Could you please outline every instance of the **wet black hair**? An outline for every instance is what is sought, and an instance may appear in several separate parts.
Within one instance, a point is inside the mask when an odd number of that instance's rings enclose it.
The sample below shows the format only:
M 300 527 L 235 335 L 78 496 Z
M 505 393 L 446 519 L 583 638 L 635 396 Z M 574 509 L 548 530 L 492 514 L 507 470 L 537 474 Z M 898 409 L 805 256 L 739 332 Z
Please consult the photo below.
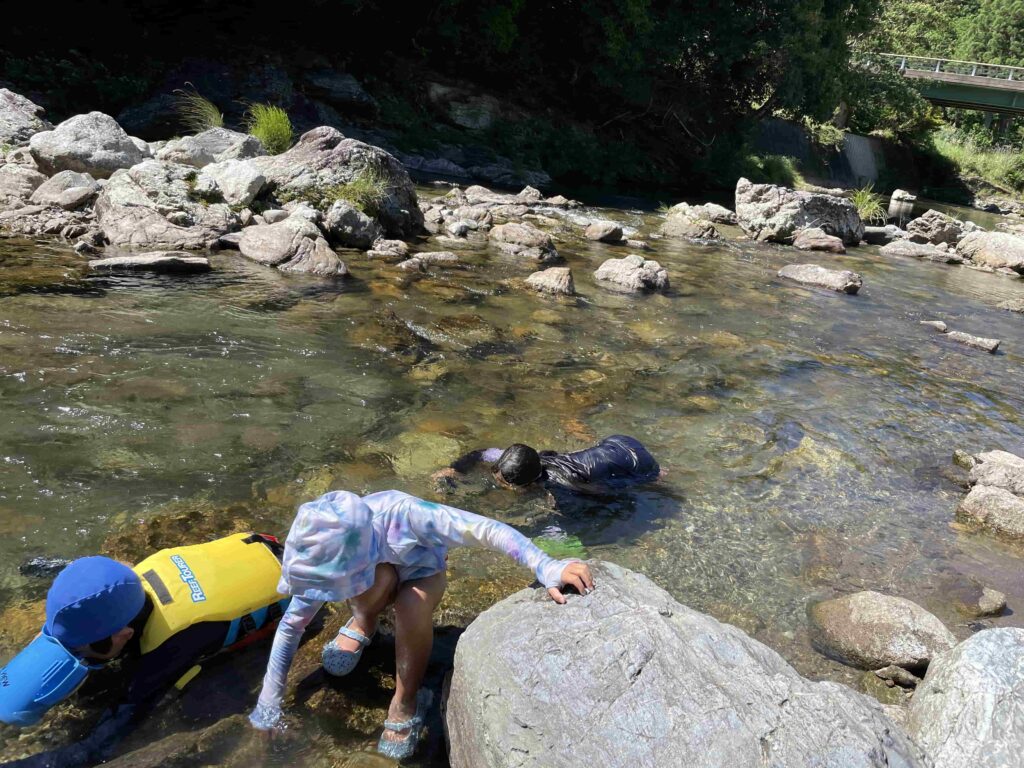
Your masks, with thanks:
M 543 469 L 538 452 L 531 447 L 521 444 L 513 444 L 504 451 L 494 466 L 494 470 L 498 473 L 504 481 L 512 485 L 525 486 L 539 479 L 543 473 Z

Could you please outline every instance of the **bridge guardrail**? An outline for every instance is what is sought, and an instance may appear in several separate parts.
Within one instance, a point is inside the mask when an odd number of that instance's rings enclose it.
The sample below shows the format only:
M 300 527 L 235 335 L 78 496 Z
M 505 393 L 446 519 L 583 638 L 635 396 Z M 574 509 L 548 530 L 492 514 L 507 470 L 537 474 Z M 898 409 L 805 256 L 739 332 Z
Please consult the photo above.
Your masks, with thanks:
M 870 58 L 893 63 L 901 71 L 929 72 L 954 74 L 1020 82 L 1024 82 L 1024 67 L 1019 67 L 939 58 L 880 53 L 870 53 Z

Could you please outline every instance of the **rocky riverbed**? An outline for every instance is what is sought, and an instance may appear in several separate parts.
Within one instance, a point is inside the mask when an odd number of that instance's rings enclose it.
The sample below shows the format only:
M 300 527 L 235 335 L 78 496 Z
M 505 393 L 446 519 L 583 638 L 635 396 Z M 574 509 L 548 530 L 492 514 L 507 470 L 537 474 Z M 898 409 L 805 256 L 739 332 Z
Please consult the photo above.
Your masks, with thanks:
M 645 575 L 708 622 L 726 621 L 777 653 L 768 666 L 866 692 L 907 714 L 929 663 L 983 629 L 1017 627 L 1024 597 L 1018 529 L 992 523 L 1018 517 L 1017 465 L 998 451 L 1024 455 L 1019 419 L 1024 240 L 966 212 L 932 213 L 885 228 L 866 228 L 845 196 L 739 182 L 729 208 L 696 200 L 661 211 L 592 207 L 530 187 L 504 192 L 478 186 L 416 185 L 392 155 L 327 128 L 314 129 L 283 155 L 268 156 L 244 134 L 221 130 L 164 144 L 137 141 L 98 112 L 53 128 L 23 100 L 4 98 L 5 161 L 0 170 L 0 377 L 0 660 L 37 628 L 47 569 L 18 568 L 27 561 L 103 551 L 131 560 L 156 547 L 248 527 L 282 533 L 299 502 L 337 486 L 361 492 L 397 487 L 499 517 L 552 546 L 613 561 Z M 195 764 L 381 765 L 372 751 L 393 672 L 386 640 L 354 679 L 328 685 L 317 669 L 318 637 L 305 648 L 292 699 L 292 727 L 283 743 L 263 744 L 240 721 L 257 690 L 266 648 L 213 665 L 126 744 L 120 766 Z M 505 493 L 480 477 L 442 494 L 428 474 L 469 449 L 517 442 L 573 450 L 615 431 L 638 435 L 669 471 L 665 481 L 612 500 L 589 501 Z M 528 584 L 527 576 L 488 554 L 453 554 L 451 590 L 442 607 L 430 683 L 440 695 L 459 633 L 483 610 Z M 31 732 L 0 731 L 0 758 L 12 758 L 80 735 L 96 712 L 98 692 L 84 694 Z M 332 194 L 369 170 L 387 179 L 385 197 L 365 212 Z M 419 763 L 446 765 L 439 712 Z M 881 646 L 858 641 L 885 626 Z M 326 617 L 327 633 L 345 617 L 343 609 Z

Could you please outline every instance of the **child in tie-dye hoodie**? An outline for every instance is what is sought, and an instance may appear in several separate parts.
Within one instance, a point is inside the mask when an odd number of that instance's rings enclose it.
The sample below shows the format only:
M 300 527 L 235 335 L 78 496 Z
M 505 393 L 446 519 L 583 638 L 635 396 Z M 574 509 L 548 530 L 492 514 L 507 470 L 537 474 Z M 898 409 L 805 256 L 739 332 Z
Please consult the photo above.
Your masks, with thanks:
M 256 728 L 271 729 L 279 722 L 286 677 L 303 632 L 325 601 L 350 600 L 353 617 L 324 650 L 324 667 L 329 673 L 343 675 L 352 670 L 376 630 L 378 614 L 388 605 L 394 603 L 397 683 L 379 746 L 380 752 L 399 759 L 413 753 L 429 700 L 429 691 L 419 692 L 433 640 L 432 614 L 446 587 L 446 555 L 449 547 L 475 545 L 500 551 L 532 570 L 556 603 L 566 602 L 559 588 L 570 585 L 583 594 L 594 588 L 589 568 L 579 561 L 554 561 L 519 532 L 498 521 L 392 490 L 361 497 L 346 491 L 334 491 L 301 506 L 287 538 L 279 591 L 293 598 L 277 629 L 259 702 L 249 718 Z

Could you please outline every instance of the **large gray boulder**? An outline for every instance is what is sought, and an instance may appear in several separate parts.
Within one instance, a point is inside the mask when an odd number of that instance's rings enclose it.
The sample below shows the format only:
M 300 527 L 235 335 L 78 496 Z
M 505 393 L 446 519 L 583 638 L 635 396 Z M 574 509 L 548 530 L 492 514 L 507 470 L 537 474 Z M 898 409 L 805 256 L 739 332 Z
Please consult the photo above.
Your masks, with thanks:
M 934 245 L 946 244 L 955 245 L 963 235 L 964 226 L 962 222 L 936 210 L 930 209 L 919 217 L 910 221 L 906 228 L 908 239 L 918 243 L 928 243 Z
M 383 236 L 383 230 L 377 222 L 348 202 L 340 200 L 334 202 L 324 216 L 324 229 L 331 244 L 340 247 L 368 250 L 373 247 L 374 242 Z
M 864 591 L 824 601 L 812 605 L 808 611 L 814 633 L 814 644 L 824 652 L 854 666 L 873 670 L 893 665 L 912 670 L 923 669 L 936 654 L 952 648 L 956 642 L 955 638 L 939 619 L 912 601 L 871 591 Z
M 489 232 L 489 238 L 504 252 L 542 263 L 556 261 L 560 259 L 551 236 L 528 223 L 512 222 L 493 227 Z
M 30 200 L 33 204 L 44 205 L 54 205 L 67 210 L 76 210 L 91 202 L 99 194 L 100 186 L 91 175 L 69 170 L 59 172 L 41 184 L 32 194 Z
M 969 233 L 962 238 L 957 245 L 957 252 L 977 265 L 994 269 L 1009 269 L 1024 275 L 1024 239 L 1008 233 L 979 231 Z
M 44 109 L 23 96 L 4 88 L 0 88 L 0 145 L 8 145 L 13 147 L 24 146 L 34 134 L 52 129 L 52 125 L 42 118 Z
M 193 136 L 187 136 L 167 142 L 156 154 L 156 158 L 163 161 L 179 163 L 199 168 L 215 163 L 231 160 L 243 160 L 266 155 L 265 149 L 259 139 L 253 136 L 220 127 L 213 127 Z
M 933 761 L 935 768 L 1013 768 L 1022 764 L 1024 751 L 1024 629 L 1004 627 L 979 632 L 934 660 L 923 683 L 918 687 L 911 701 L 908 726 L 910 733 Z
M 819 227 L 827 233 L 839 238 L 847 245 L 857 245 L 864 236 L 864 226 L 853 203 L 844 198 L 826 194 L 798 191 L 770 184 L 755 184 L 742 177 L 737 183 L 735 194 L 737 221 L 746 233 L 758 240 L 785 243 L 791 243 L 797 231 L 809 227 Z
M 275 188 L 278 198 L 315 197 L 330 189 L 350 183 L 371 173 L 385 181 L 386 187 L 376 216 L 390 237 L 407 238 L 423 231 L 423 214 L 419 207 L 414 186 L 404 166 L 385 150 L 354 139 L 347 139 L 335 128 L 321 127 L 305 133 L 292 148 L 282 154 L 257 158 L 253 162 Z
M 606 260 L 594 273 L 596 280 L 615 290 L 634 292 L 663 290 L 669 286 L 668 271 L 656 261 L 645 259 L 641 256 L 632 254 L 623 258 Z
M 595 590 L 587 597 L 569 596 L 566 605 L 554 605 L 544 590 L 524 589 L 479 615 L 459 639 L 447 705 L 446 721 L 452 768 L 592 768 L 721 768 L 812 768 L 907 768 L 928 765 L 922 753 L 870 698 L 835 683 L 807 681 L 776 653 L 739 630 L 682 605 L 642 575 L 605 563 L 594 563 Z
M 603 220 L 598 220 L 589 224 L 584 231 L 584 236 L 587 240 L 609 243 L 620 243 L 623 238 L 623 232 L 621 226 L 615 222 Z
M 848 294 L 856 294 L 862 286 L 863 281 L 860 275 L 849 270 L 831 270 L 815 264 L 785 265 L 777 274 L 781 277 L 806 285 L 825 288 Z
M 89 174 L 96 178 L 109 178 L 116 170 L 133 167 L 149 156 L 149 151 L 139 146 L 121 127 L 114 118 L 98 111 L 75 116 L 61 123 L 52 130 L 37 133 L 30 138 L 29 147 L 32 155 L 41 170 L 49 176 L 67 169 Z
M 129 169 L 116 172 L 105 185 L 96 201 L 95 208 L 97 220 L 107 239 L 113 245 L 132 250 L 192 250 L 210 247 L 222 235 L 239 228 L 239 219 L 227 204 L 206 202 L 195 195 L 196 170 L 186 166 L 153 160 L 147 160 Z
M 30 167 L 16 164 L 0 165 L 0 208 L 19 207 L 23 205 L 46 180 L 46 176 Z
M 195 192 L 206 201 L 223 202 L 236 207 L 248 206 L 261 191 L 266 184 L 266 179 L 253 164 L 244 160 L 228 159 L 208 164 L 203 167 L 196 180 Z
M 243 230 L 238 246 L 242 255 L 257 262 L 288 272 L 306 273 L 327 277 L 341 277 L 349 274 L 346 265 L 332 250 L 316 225 L 301 216 L 294 215 L 279 223 L 252 226 Z

